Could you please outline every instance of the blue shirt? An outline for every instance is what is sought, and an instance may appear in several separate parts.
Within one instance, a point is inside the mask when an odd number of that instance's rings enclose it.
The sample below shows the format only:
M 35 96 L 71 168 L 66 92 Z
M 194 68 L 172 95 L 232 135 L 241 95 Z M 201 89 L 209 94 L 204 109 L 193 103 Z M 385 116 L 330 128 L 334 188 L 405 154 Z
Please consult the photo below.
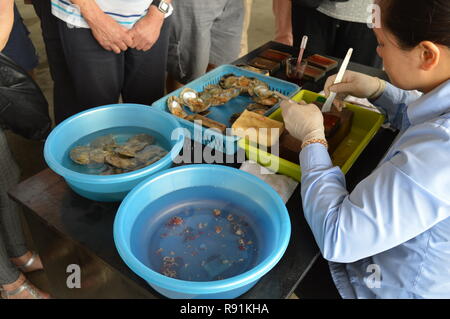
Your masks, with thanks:
M 349 194 L 346 189 L 345 178 L 340 169 L 333 166 L 326 148 L 320 144 L 310 144 L 300 154 L 300 162 L 302 169 L 302 179 L 301 190 L 305 215 L 323 255 L 329 262 L 333 279 L 343 298 L 450 298 L 450 80 L 431 92 L 421 97 L 388 85 L 383 95 L 374 103 L 384 111 L 391 125 L 400 129 L 400 133 L 377 168 Z

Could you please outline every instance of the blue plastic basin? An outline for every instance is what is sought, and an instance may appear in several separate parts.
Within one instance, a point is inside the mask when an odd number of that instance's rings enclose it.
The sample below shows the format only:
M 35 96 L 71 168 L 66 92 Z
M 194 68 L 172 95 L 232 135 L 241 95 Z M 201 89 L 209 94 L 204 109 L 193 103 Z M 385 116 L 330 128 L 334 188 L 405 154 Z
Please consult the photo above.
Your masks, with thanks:
M 123 200 L 116 215 L 114 226 L 114 238 L 117 250 L 124 261 L 135 273 L 145 280 L 158 292 L 169 298 L 208 298 L 221 299 L 238 297 L 256 284 L 260 278 L 272 269 L 282 257 L 287 247 L 290 238 L 291 228 L 290 219 L 286 208 L 280 196 L 267 184 L 255 176 L 237 169 L 218 165 L 206 165 L 202 164 L 177 167 L 155 174 L 135 187 Z M 202 199 L 206 202 L 225 199 L 224 194 L 236 194 L 227 199 L 227 206 L 254 207 L 248 210 L 250 216 L 244 216 L 252 227 L 259 241 L 259 248 L 255 253 L 255 262 L 251 267 L 226 278 L 215 280 L 188 280 L 166 276 L 152 266 L 162 253 L 171 256 L 180 253 L 179 247 L 174 246 L 169 249 L 155 251 L 148 239 L 167 225 L 167 218 L 174 216 L 166 212 L 185 207 L 192 212 L 190 218 L 195 220 L 201 214 L 195 205 L 200 206 Z M 213 273 L 223 271 L 224 264 L 211 262 L 207 271 Z M 229 247 L 221 249 L 211 249 L 210 253 L 215 256 L 228 254 Z M 190 226 L 192 235 L 203 233 L 195 230 L 197 223 L 199 227 L 203 224 L 197 219 Z M 167 239 L 179 245 L 184 241 L 175 238 Z M 220 238 L 217 234 L 209 234 L 205 239 L 211 241 L 211 237 Z M 190 200 L 189 194 L 192 194 L 192 207 L 184 205 Z M 182 263 L 187 266 L 187 258 L 192 258 L 188 253 Z M 187 247 L 196 245 L 196 240 L 190 241 Z M 175 194 L 188 194 L 185 198 Z M 185 241 L 190 238 L 185 236 Z
M 170 115 L 145 105 L 131 104 L 116 104 L 93 108 L 77 114 L 65 120 L 53 129 L 46 141 L 44 149 L 44 157 L 49 167 L 55 172 L 64 178 L 70 187 L 78 194 L 91 200 L 108 202 L 121 201 L 131 189 L 146 178 L 155 173 L 168 168 L 172 166 L 172 159 L 176 157 L 182 148 L 184 140 L 183 132 L 178 122 Z M 116 175 L 105 176 L 82 173 L 75 170 L 69 156 L 69 151 L 79 141 L 85 137 L 101 131 L 117 129 L 130 128 L 138 130 L 155 132 L 163 141 L 169 153 L 162 159 L 142 169 L 127 173 Z

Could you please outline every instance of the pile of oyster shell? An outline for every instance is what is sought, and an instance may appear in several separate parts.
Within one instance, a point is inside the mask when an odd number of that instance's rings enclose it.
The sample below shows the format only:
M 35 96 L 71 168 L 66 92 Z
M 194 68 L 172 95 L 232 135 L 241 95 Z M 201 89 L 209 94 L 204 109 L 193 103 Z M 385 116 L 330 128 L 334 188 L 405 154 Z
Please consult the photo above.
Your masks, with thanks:
M 178 97 L 174 96 L 169 97 L 167 103 L 169 111 L 176 116 L 182 118 L 187 118 L 188 114 L 183 107 L 186 106 L 191 112 L 196 113 L 205 114 L 211 106 L 219 106 L 225 104 L 232 99 L 240 95 L 249 95 L 255 103 L 251 103 L 253 110 L 259 110 L 263 113 L 280 101 L 280 98 L 272 91 L 266 83 L 258 79 L 244 76 L 237 76 L 233 74 L 227 74 L 221 78 L 219 84 L 215 84 L 207 85 L 202 92 L 198 92 L 192 89 L 188 88 L 183 89 Z
M 129 172 L 143 168 L 154 163 L 169 153 L 161 147 L 155 144 L 155 138 L 147 134 L 139 134 L 131 137 L 123 144 L 118 144 L 112 134 L 104 136 L 98 137 L 88 145 L 84 146 L 78 146 L 71 149 L 69 155 L 72 161 L 78 164 L 85 166 L 99 175 L 111 175 Z

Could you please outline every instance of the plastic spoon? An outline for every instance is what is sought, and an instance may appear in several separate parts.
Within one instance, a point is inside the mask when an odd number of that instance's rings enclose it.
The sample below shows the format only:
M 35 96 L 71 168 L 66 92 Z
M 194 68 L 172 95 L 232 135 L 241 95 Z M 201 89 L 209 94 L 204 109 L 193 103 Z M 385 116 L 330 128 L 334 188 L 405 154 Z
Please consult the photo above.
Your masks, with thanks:
M 304 35 L 306 36 L 303 36 L 301 44 L 300 49 L 299 55 L 297 61 L 297 70 L 299 70 L 301 65 L 301 62 L 303 58 L 304 53 L 308 40 L 308 36 Z
M 340 68 L 336 78 L 334 82 L 334 84 L 339 84 L 342 80 L 348 65 L 353 52 L 353 48 L 350 48 L 348 51 L 346 56 Z M 322 112 L 328 112 L 332 109 L 331 108 L 333 102 L 336 97 L 336 93 L 334 92 L 330 92 L 330 94 L 322 108 Z

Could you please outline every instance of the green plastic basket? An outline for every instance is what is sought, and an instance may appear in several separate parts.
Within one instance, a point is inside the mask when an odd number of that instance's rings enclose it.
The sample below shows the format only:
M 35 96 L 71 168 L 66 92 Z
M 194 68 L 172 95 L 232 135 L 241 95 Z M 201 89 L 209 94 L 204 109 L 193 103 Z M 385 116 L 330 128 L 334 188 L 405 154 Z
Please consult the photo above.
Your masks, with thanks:
M 382 114 L 348 103 L 346 105 L 349 110 L 353 111 L 354 115 L 351 131 L 343 140 L 331 156 L 334 165 L 339 166 L 344 174 L 348 172 L 362 152 L 378 131 L 384 121 L 384 117 Z M 247 158 L 256 162 L 263 166 L 267 167 L 273 171 L 290 177 L 300 182 L 301 180 L 301 169 L 299 165 L 269 153 L 265 150 L 259 149 L 256 145 L 249 143 L 247 139 L 241 139 L 238 143 L 239 147 L 245 150 Z M 324 97 L 316 93 L 306 90 L 302 90 L 296 95 L 292 99 L 297 102 L 302 100 L 308 103 L 314 102 L 318 100 L 323 102 Z M 278 109 L 268 117 L 275 120 L 283 121 L 282 114 L 282 110 Z

